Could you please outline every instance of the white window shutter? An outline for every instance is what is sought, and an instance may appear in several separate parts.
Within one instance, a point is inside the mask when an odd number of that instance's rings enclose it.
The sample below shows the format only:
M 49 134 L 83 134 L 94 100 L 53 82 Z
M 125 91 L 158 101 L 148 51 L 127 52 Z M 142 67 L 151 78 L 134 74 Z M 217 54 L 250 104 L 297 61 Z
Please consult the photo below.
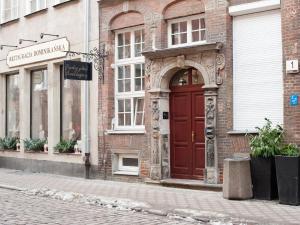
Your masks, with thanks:
M 261 126 L 265 123 L 264 118 L 269 118 L 274 124 L 283 124 L 283 87 L 282 54 L 281 19 L 281 15 L 279 10 L 273 10 L 271 11 L 263 12 L 234 17 L 233 22 L 233 110 L 234 130 L 253 130 L 257 126 Z

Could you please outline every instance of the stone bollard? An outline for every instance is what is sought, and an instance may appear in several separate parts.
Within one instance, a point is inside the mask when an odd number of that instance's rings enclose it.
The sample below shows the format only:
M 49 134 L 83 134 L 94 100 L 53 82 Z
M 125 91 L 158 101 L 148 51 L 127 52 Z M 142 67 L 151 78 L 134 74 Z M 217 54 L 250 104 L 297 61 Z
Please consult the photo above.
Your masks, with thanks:
M 233 158 L 224 160 L 223 184 L 223 197 L 227 199 L 239 200 L 243 200 L 253 198 L 252 187 L 251 175 L 250 168 L 250 158 L 247 158 L 235 157 Z

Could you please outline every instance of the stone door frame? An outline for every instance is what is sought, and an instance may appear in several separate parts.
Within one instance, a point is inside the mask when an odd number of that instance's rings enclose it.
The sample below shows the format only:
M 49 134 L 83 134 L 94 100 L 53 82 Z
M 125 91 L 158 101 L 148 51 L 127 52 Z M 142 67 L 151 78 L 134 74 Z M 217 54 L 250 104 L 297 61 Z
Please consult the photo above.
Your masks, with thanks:
M 204 175 L 206 183 L 218 183 L 219 179 L 218 166 L 218 156 L 216 130 L 217 106 L 217 97 L 218 89 L 217 80 L 218 62 L 216 51 L 206 55 L 207 60 L 203 60 L 200 56 L 195 58 L 200 60 L 200 62 L 181 56 L 173 57 L 169 59 L 160 59 L 156 60 L 146 59 L 146 69 L 147 91 L 150 96 L 152 114 L 151 123 L 151 127 L 149 131 L 151 141 L 150 178 L 154 180 L 158 180 L 170 178 L 170 133 L 169 120 L 164 120 L 162 117 L 163 112 L 169 112 L 169 83 L 175 72 L 183 68 L 193 67 L 198 70 L 202 74 L 205 86 L 203 86 L 205 98 L 205 175 Z

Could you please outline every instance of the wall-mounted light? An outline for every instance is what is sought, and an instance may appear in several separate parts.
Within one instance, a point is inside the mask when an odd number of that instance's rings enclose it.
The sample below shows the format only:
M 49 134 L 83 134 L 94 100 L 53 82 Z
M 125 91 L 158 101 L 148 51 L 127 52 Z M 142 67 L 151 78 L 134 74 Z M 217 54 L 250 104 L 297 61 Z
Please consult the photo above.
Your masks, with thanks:
M 58 35 L 45 33 L 41 33 L 40 36 L 40 37 L 42 40 L 44 36 L 58 37 L 60 36 Z
M 22 44 L 24 42 L 30 42 L 37 43 L 37 41 L 35 40 L 21 39 L 19 39 L 19 44 Z
M 18 46 L 10 45 L 0 45 L 0 50 L 3 50 L 4 47 L 15 48 L 19 47 Z

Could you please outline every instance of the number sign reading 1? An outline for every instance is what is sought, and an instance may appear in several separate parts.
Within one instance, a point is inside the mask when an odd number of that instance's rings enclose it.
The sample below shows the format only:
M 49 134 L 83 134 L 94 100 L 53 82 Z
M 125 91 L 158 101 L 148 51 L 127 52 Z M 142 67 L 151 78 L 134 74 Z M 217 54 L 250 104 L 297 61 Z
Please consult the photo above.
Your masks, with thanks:
M 76 61 L 69 60 L 65 60 L 64 63 L 64 79 L 77 80 L 84 80 L 91 81 L 92 79 L 92 63 Z
M 297 106 L 298 104 L 298 95 L 294 94 L 290 96 L 290 105 L 293 106 Z

